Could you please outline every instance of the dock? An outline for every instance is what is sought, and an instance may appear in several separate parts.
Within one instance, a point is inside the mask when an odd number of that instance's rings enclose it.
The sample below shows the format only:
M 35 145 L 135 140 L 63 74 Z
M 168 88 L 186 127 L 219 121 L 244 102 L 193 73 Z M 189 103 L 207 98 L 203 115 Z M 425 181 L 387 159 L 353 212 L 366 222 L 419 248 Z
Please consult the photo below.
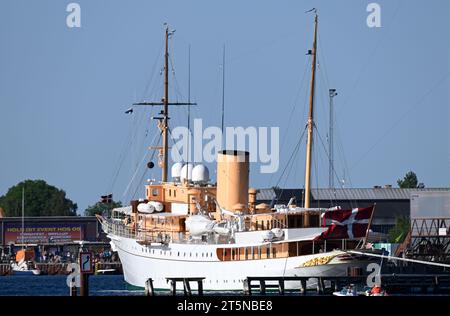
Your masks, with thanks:
M 362 275 L 358 276 L 344 276 L 324 277 L 310 276 L 266 277 L 250 276 L 245 279 L 243 283 L 243 295 L 266 295 L 268 289 L 280 295 L 285 295 L 286 282 L 297 282 L 298 286 L 297 292 L 301 295 L 305 295 L 309 291 L 315 292 L 320 295 L 333 293 L 350 284 L 361 285 L 365 285 L 367 281 L 367 276 Z M 381 279 L 382 285 L 388 293 L 423 293 L 428 293 L 439 294 L 450 293 L 450 274 L 381 274 Z M 316 285 L 315 289 L 307 289 L 307 283 L 312 280 Z M 290 292 L 296 292 L 296 290 L 290 290 Z

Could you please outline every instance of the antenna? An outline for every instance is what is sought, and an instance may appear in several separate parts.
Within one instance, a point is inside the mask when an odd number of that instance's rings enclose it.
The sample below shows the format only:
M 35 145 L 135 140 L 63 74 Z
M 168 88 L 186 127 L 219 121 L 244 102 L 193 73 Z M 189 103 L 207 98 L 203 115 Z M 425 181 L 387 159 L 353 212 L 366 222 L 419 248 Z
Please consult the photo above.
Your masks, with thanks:
M 161 112 L 160 111 L 161 116 L 152 118 L 158 120 L 158 127 L 161 131 L 163 138 L 162 142 L 162 146 L 153 148 L 154 149 L 158 149 L 160 153 L 160 159 L 159 164 L 162 169 L 161 183 L 167 182 L 168 156 L 168 151 L 169 147 L 168 142 L 168 135 L 169 127 L 168 123 L 169 117 L 169 105 L 174 105 L 178 106 L 183 105 L 191 106 L 192 105 L 196 105 L 196 103 L 184 102 L 169 102 L 169 47 L 168 42 L 170 37 L 174 34 L 175 30 L 169 30 L 169 27 L 167 23 L 164 23 L 165 29 L 165 40 L 164 69 L 164 98 L 159 102 L 143 102 L 133 103 L 133 105 L 137 105 L 162 106 L 163 108 Z
M 334 179 L 333 175 L 334 169 L 334 150 L 333 145 L 334 147 L 333 140 L 334 114 L 333 101 L 334 97 L 338 95 L 337 94 L 336 89 L 329 89 L 330 104 L 329 115 L 329 188 L 334 188 Z
M 222 70 L 222 106 L 221 121 L 222 141 L 222 147 L 225 147 L 223 146 L 224 140 L 224 121 L 225 101 L 225 43 L 223 46 L 223 51 Z
M 22 246 L 22 250 L 24 247 L 24 199 L 25 201 L 24 196 L 24 188 L 25 184 L 24 182 L 22 189 L 22 232 L 21 236 Z
M 186 160 L 187 160 L 186 172 L 186 176 L 185 179 L 188 179 L 189 169 L 190 148 L 190 133 L 191 135 L 190 128 L 190 106 L 188 106 L 188 118 L 187 116 L 188 121 L 187 125 L 188 129 L 187 154 Z M 191 47 L 189 43 L 188 54 L 188 103 L 190 103 L 190 93 L 191 81 L 190 83 L 191 77 L 191 69 L 190 65 L 191 61 L 191 51 L 190 49 Z M 186 181 L 187 185 L 189 186 L 189 181 Z

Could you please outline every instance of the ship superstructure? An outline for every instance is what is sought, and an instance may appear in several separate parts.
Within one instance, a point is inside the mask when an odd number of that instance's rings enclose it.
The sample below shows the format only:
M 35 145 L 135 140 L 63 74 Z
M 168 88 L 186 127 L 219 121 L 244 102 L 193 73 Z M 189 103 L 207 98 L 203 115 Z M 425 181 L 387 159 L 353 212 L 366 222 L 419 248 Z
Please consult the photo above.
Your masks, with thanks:
M 217 178 L 215 182 L 210 181 L 208 168 L 203 164 L 175 163 L 171 168 L 170 180 L 168 176 L 168 112 L 170 103 L 168 93 L 168 42 L 171 32 L 166 27 L 165 76 L 165 95 L 162 102 L 137 104 L 163 106 L 157 122 L 163 137 L 162 146 L 156 149 L 160 151 L 161 182 L 145 185 L 145 198 L 131 201 L 131 206 L 114 209 L 110 218 L 98 217 L 111 242 L 113 250 L 118 252 L 123 268 L 125 281 L 133 285 L 143 287 L 147 279 L 152 278 L 155 288 L 168 289 L 167 277 L 204 277 L 204 290 L 242 290 L 242 282 L 248 276 L 308 276 L 321 275 L 326 276 L 345 275 L 349 267 L 363 266 L 367 263 L 366 259 L 347 253 L 346 250 L 361 247 L 367 239 L 367 234 L 373 211 L 363 213 L 371 217 L 358 218 L 361 214 L 357 208 L 339 219 L 334 218 L 340 209 L 313 209 L 309 207 L 311 156 L 312 145 L 314 88 L 317 39 L 317 14 L 315 21 L 311 86 L 310 111 L 308 119 L 308 132 L 307 161 L 305 181 L 305 204 L 301 207 L 292 202 L 287 205 L 277 205 L 257 204 L 256 199 L 257 190 L 249 187 L 249 152 L 234 150 L 221 150 L 217 158 Z M 349 224 L 350 230 L 333 235 L 337 220 L 343 228 Z M 358 226 L 364 230 L 364 234 L 354 234 L 352 228 Z M 328 220 L 326 214 L 334 214 Z M 178 105 L 191 105 L 187 102 Z

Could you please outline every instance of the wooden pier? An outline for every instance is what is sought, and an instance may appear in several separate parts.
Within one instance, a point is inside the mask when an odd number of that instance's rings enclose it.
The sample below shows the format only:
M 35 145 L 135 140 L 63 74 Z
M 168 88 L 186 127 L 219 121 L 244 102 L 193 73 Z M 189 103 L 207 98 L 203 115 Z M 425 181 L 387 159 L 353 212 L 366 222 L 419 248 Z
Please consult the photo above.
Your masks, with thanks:
M 183 291 L 185 296 L 192 296 L 192 291 L 190 286 L 190 282 L 197 282 L 197 294 L 200 296 L 204 295 L 203 294 L 203 283 L 204 277 L 197 277 L 175 278 L 171 278 L 169 277 L 165 279 L 170 283 L 170 291 L 171 295 L 175 296 L 176 294 L 176 286 L 178 282 L 182 283 L 183 285 Z
M 298 286 L 297 292 L 304 296 L 308 291 L 312 291 L 318 294 L 330 294 L 341 289 L 350 284 L 361 285 L 365 285 L 367 281 L 367 276 L 358 276 L 320 277 L 314 276 L 298 276 L 280 277 L 247 277 L 243 283 L 243 291 L 244 295 L 251 295 L 255 294 L 262 295 L 267 295 L 267 290 L 271 290 L 279 295 L 285 295 L 286 282 L 297 282 Z M 380 276 L 382 285 L 388 293 L 450 293 L 450 274 L 383 274 Z M 312 280 L 316 284 L 315 289 L 307 289 L 307 283 Z M 296 293 L 296 289 L 289 291 Z

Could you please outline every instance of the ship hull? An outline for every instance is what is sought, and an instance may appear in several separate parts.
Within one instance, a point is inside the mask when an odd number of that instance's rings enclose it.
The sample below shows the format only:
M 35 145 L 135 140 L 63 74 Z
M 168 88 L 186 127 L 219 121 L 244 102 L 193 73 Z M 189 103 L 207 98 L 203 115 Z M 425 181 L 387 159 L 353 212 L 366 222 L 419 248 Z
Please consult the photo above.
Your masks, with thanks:
M 342 253 L 338 251 L 285 258 L 277 258 L 253 260 L 227 261 L 220 261 L 216 255 L 216 250 L 220 245 L 188 244 L 170 244 L 166 246 L 158 245 L 147 246 L 139 244 L 135 239 L 116 236 L 110 234 L 112 249 L 118 252 L 122 265 L 125 281 L 134 286 L 144 288 L 147 280 L 151 278 L 155 289 L 170 290 L 170 285 L 166 278 L 199 278 L 204 278 L 203 287 L 205 291 L 243 291 L 243 281 L 248 277 L 257 277 L 304 276 L 315 277 L 346 276 L 349 267 L 360 267 L 365 269 L 368 262 L 360 260 L 353 260 L 346 262 L 330 263 L 306 267 L 302 265 L 315 258 L 330 256 L 336 256 Z M 299 281 L 286 281 L 285 289 L 300 289 Z M 312 279 L 308 282 L 308 287 L 316 286 L 316 280 Z M 194 281 L 191 288 L 196 289 L 196 285 Z

